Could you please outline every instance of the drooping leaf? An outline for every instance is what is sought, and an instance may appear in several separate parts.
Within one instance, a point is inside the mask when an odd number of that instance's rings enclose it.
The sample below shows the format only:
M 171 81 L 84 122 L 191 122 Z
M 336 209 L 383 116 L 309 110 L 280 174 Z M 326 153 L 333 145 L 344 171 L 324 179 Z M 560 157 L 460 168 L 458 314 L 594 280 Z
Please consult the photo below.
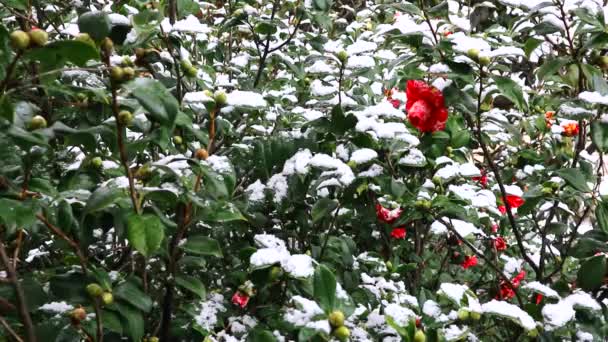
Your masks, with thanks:
M 313 289 L 314 297 L 321 307 L 323 309 L 327 312 L 329 312 L 335 308 L 336 302 L 336 279 L 333 273 L 325 266 L 322 264 L 316 267 L 313 279 Z
M 182 249 L 187 252 L 200 255 L 206 255 L 218 257 L 222 257 L 222 251 L 220 246 L 218 242 L 214 239 L 206 236 L 199 235 L 197 236 L 189 237 L 186 242 L 186 243 L 181 246 Z
M 525 110 L 527 106 L 525 100 L 523 96 L 523 92 L 520 86 L 514 81 L 511 78 L 499 76 L 492 76 L 494 81 L 501 94 L 507 98 L 511 101 L 521 110 Z
M 595 290 L 600 287 L 603 283 L 604 277 L 606 273 L 606 257 L 603 255 L 599 255 L 590 258 L 583 263 L 580 268 L 577 275 L 577 285 L 583 289 L 587 291 Z
M 146 110 L 154 121 L 158 122 L 164 126 L 172 129 L 174 125 L 179 109 L 178 103 L 174 96 L 159 81 L 148 78 L 138 78 L 123 87 L 129 90 L 132 94 Z

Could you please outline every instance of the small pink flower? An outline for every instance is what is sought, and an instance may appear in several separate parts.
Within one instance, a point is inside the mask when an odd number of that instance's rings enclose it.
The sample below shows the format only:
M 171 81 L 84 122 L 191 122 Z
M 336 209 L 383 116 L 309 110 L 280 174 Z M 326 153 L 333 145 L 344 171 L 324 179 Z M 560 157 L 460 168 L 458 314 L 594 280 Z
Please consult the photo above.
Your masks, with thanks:
M 244 309 L 246 305 L 247 305 L 250 298 L 248 295 L 240 291 L 236 291 L 232 297 L 232 303 Z

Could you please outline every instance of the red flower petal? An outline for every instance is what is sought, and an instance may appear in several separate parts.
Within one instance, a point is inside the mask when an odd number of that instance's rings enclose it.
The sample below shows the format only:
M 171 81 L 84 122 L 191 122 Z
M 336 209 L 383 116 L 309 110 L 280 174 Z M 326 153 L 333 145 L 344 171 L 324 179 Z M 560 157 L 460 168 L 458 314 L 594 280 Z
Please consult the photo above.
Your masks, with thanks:
M 247 294 L 240 292 L 242 291 L 238 291 L 236 292 L 235 292 L 231 299 L 232 303 L 242 308 L 243 308 L 247 305 L 250 298 Z
M 466 256 L 465 259 L 461 265 L 464 269 L 467 269 L 473 266 L 477 265 L 478 261 L 476 256 Z
M 395 239 L 404 239 L 406 236 L 406 229 L 402 227 L 397 227 L 399 228 L 394 228 L 390 234 L 391 237 Z

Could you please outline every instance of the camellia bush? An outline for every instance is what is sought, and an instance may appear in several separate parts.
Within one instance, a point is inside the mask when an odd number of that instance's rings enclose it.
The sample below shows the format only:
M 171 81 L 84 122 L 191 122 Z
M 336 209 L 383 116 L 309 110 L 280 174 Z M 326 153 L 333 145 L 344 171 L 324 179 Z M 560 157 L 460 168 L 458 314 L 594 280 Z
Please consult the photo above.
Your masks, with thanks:
M 605 341 L 608 337 L 608 183 L 603 153 L 608 150 L 608 7 L 605 0 L 428 0 L 406 1 L 258 0 L 205 2 L 201 0 L 0 0 L 0 341 L 207 341 Z

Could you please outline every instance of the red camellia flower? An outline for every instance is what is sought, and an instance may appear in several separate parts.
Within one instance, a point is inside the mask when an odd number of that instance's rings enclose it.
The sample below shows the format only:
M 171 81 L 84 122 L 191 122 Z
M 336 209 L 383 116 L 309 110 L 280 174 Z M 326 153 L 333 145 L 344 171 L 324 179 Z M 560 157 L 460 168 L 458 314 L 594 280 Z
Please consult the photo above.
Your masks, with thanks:
M 376 212 L 378 220 L 385 223 L 390 224 L 392 223 L 399 218 L 402 212 L 402 208 L 398 208 L 391 210 L 385 208 L 380 204 L 376 204 Z
M 250 298 L 248 295 L 240 291 L 236 291 L 232 297 L 232 303 L 242 308 L 243 308 L 247 305 Z
M 407 83 L 406 92 L 407 98 L 406 109 L 408 113 L 408 119 L 412 125 L 422 132 L 432 132 L 444 129 L 448 116 L 448 112 L 445 106 L 443 94 L 436 88 L 429 85 L 422 81 L 416 80 L 409 80 Z
M 497 250 L 500 251 L 506 250 L 507 246 L 506 242 L 505 242 L 504 238 L 499 236 L 500 237 L 495 238 L 494 241 L 494 245 Z
M 569 137 L 575 136 L 579 134 L 579 127 L 578 123 L 574 122 L 570 122 L 572 123 L 569 123 L 562 125 L 563 131 L 562 135 Z
M 464 269 L 468 269 L 470 267 L 477 265 L 478 261 L 476 256 L 466 256 L 462 264 L 461 265 Z
M 523 270 L 511 280 L 511 285 L 514 287 L 509 286 L 507 282 L 501 280 L 499 292 L 498 299 L 509 299 L 515 296 L 515 292 L 514 292 L 513 288 L 517 288 L 520 284 L 520 283 L 525 277 L 526 273 Z
M 539 305 L 541 302 L 543 298 L 543 295 L 541 294 L 537 294 L 536 297 L 535 301 L 536 305 Z
M 403 227 L 397 227 L 399 228 L 394 228 L 391 233 L 390 236 L 395 239 L 404 239 L 406 236 L 406 229 Z
M 511 208 L 517 208 L 524 204 L 524 199 L 518 196 L 514 195 L 507 195 L 506 198 L 507 203 L 509 204 Z

